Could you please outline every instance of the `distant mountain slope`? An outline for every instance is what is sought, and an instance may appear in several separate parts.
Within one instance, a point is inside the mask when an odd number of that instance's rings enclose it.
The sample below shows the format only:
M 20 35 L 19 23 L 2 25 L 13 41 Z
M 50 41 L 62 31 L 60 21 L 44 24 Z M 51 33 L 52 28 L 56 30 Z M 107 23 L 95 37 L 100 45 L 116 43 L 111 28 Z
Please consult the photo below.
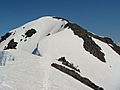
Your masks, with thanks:
M 18 28 L 8 32 L 3 36 L 1 37 L 0 42 L 0 90 L 120 90 L 119 82 L 120 84 L 120 70 L 119 72 L 120 64 L 120 47 L 115 44 L 112 39 L 106 37 L 102 37 L 94 34 L 86 30 L 77 24 L 63 18 L 51 16 L 46 16 L 30 22 Z
M 120 46 L 120 43 L 116 44 L 119 46 Z

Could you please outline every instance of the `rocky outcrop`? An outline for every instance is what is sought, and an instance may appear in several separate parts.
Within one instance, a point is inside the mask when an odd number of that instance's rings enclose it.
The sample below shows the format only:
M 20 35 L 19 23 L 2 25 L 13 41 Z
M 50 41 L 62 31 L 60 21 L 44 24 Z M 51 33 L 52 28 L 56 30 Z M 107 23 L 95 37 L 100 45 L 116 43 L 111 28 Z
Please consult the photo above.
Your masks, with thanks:
M 111 47 L 111 44 L 110 46 L 114 51 L 120 55 L 120 46 L 117 46 L 114 42 Z
M 105 90 L 103 88 L 97 85 L 87 78 L 82 76 L 73 70 L 71 70 L 61 65 L 54 63 L 52 63 L 51 66 L 61 71 L 61 72 L 65 72 L 64 73 L 69 75 L 75 79 L 86 85 L 94 90 Z
M 13 32 L 9 32 L 7 33 L 3 36 L 1 37 L 0 42 L 0 43 L 7 39 L 12 33 Z
M 7 47 L 4 48 L 4 50 L 11 49 L 16 49 L 16 47 L 18 43 L 13 40 L 15 39 L 10 40 L 10 41 L 7 46 Z
M 71 29 L 74 33 L 76 35 L 84 40 L 84 44 L 83 45 L 85 50 L 89 52 L 91 52 L 89 53 L 93 55 L 103 62 L 107 62 L 106 61 L 104 56 L 106 55 L 101 51 L 101 49 L 92 39 L 88 33 L 87 30 L 86 30 L 79 26 L 79 25 L 68 22 L 65 26 L 65 29 L 67 27 L 71 28 Z
M 37 32 L 35 29 L 32 28 L 25 33 L 26 37 L 24 38 L 30 37 Z
M 69 22 L 69 20 L 65 19 L 65 18 L 53 16 L 54 19 L 59 19 L 57 20 L 61 19 L 60 20 Z
M 105 62 L 106 62 L 105 57 L 104 58 L 105 54 L 101 51 L 100 45 L 99 47 L 92 39 L 89 32 L 78 25 L 74 23 L 71 23 L 70 21 L 63 18 L 58 17 L 54 17 L 52 18 L 64 20 L 68 22 L 64 27 L 64 28 L 68 28 L 67 27 L 71 29 L 74 33 L 76 35 L 80 38 L 81 38 L 85 41 L 84 42 L 83 46 L 86 51 L 90 52 L 90 54 L 91 54 L 98 58 L 100 61 Z
M 118 46 L 118 45 L 114 43 L 112 39 L 107 37 L 101 37 L 93 34 L 89 32 L 88 33 L 89 35 L 99 40 L 108 44 L 114 51 L 120 55 L 120 46 Z
M 77 67 L 75 67 L 73 63 L 68 62 L 65 58 L 66 57 L 62 57 L 57 60 L 63 63 L 62 64 L 78 72 L 80 72 L 80 68 L 79 70 Z
M 84 44 L 83 45 L 86 51 L 91 52 L 89 53 L 93 55 L 103 62 L 107 62 L 106 61 L 104 57 L 106 55 L 102 52 L 100 47 L 93 41 L 91 37 L 95 38 L 103 42 L 104 42 L 110 46 L 114 51 L 120 55 L 120 46 L 118 46 L 118 45 L 114 43 L 112 39 L 107 37 L 101 37 L 90 32 L 89 32 L 85 29 L 74 23 L 73 23 L 66 19 L 59 17 L 52 17 L 59 20 L 65 21 L 69 22 L 64 26 L 64 28 L 69 27 L 67 28 L 71 28 L 71 29 L 74 33 L 76 35 L 84 40 Z

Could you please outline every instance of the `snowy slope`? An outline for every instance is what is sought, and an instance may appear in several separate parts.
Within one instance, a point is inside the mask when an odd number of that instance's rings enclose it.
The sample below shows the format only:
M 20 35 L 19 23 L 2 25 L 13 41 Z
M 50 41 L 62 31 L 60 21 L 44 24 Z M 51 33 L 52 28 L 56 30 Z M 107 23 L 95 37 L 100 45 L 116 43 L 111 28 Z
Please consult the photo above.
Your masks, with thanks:
M 120 90 L 120 70 L 119 72 L 120 64 L 120 49 L 110 38 L 100 37 L 87 31 L 79 26 L 65 19 L 57 17 L 46 16 L 28 23 L 20 27 L 9 32 L 5 35 L 1 37 L 0 44 L 0 52 L 7 52 L 8 54 L 6 55 L 1 54 L 0 57 L 4 58 L 5 64 L 0 66 L 0 90 Z M 7 55 L 10 53 L 15 60 L 8 60 Z M 65 57 L 62 60 L 61 57 Z

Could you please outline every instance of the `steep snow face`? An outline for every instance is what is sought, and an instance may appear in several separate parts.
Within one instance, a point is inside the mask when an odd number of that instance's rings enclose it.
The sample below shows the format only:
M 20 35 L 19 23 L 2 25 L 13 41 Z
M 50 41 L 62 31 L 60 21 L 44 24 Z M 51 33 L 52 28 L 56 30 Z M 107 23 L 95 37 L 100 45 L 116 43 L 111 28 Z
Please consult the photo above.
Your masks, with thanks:
M 43 17 L 39 19 L 35 20 L 24 25 L 7 33 L 1 37 L 0 44 L 0 90 L 120 90 L 120 70 L 119 72 L 120 64 L 120 47 L 115 44 L 110 38 L 106 37 L 101 37 L 89 32 L 78 25 L 71 22 L 65 19 L 57 17 L 53 17 L 47 16 L 48 17 Z
M 95 83 L 104 88 L 104 90 L 119 90 L 120 86 L 119 88 L 120 78 L 119 79 L 120 74 L 119 70 L 120 66 L 120 56 L 114 51 L 105 43 L 93 38 L 92 39 L 102 48 L 102 52 L 106 54 L 105 55 L 106 63 L 104 63 L 99 60 L 87 52 L 85 50 L 83 46 L 83 40 L 74 35 L 72 31 L 68 30 L 64 30 L 66 31 L 63 31 L 58 34 L 51 36 L 47 37 L 40 42 L 40 44 L 39 48 L 41 51 L 43 55 L 47 57 L 49 54 L 49 57 L 53 58 L 53 60 L 60 57 L 66 57 L 68 60 L 69 61 L 76 65 L 78 65 L 81 72 L 80 74 L 83 75 L 88 78 Z M 65 38 L 62 38 L 63 37 Z

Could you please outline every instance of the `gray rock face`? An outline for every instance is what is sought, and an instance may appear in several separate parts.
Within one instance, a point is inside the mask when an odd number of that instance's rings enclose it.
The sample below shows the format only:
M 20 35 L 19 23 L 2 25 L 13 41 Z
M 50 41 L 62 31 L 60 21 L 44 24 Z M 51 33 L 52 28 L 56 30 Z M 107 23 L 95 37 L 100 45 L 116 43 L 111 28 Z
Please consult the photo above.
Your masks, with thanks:
M 105 62 L 106 62 L 105 57 L 104 58 L 105 54 L 102 52 L 101 51 L 101 47 L 96 44 L 92 39 L 89 34 L 89 32 L 88 32 L 84 29 L 78 25 L 73 23 L 68 22 L 65 27 L 67 27 L 71 28 L 71 29 L 74 33 L 76 35 L 80 38 L 82 38 L 84 40 L 84 44 L 83 45 L 85 50 L 89 52 L 91 54 L 98 58 L 100 61 Z
M 10 40 L 10 41 L 7 46 L 7 47 L 4 48 L 4 50 L 11 49 L 16 49 L 16 47 L 18 43 L 13 40 L 15 39 Z
M 32 28 L 25 33 L 27 39 L 28 36 L 29 37 L 30 37 L 37 32 L 35 29 Z
M 91 89 L 96 90 L 104 90 L 102 87 L 97 85 L 89 79 L 80 75 L 79 73 L 75 72 L 75 71 L 65 67 L 56 63 L 52 63 L 51 66 L 55 68 L 68 75 L 79 81 L 84 84 L 91 88 Z
M 63 27 L 66 28 L 67 27 L 71 29 L 74 33 L 76 35 L 80 38 L 82 38 L 84 40 L 84 44 L 83 45 L 84 49 L 94 56 L 98 58 L 100 61 L 105 62 L 106 62 L 105 58 L 105 54 L 100 50 L 102 50 L 100 46 L 95 43 L 93 39 L 92 41 L 92 37 L 106 43 L 107 44 L 117 53 L 120 55 L 120 45 L 116 45 L 111 38 L 105 37 L 101 37 L 90 32 L 78 25 L 69 21 L 69 20 L 59 17 L 52 17 L 54 18 L 59 20 L 59 19 L 63 21 L 67 21 L 67 24 Z

